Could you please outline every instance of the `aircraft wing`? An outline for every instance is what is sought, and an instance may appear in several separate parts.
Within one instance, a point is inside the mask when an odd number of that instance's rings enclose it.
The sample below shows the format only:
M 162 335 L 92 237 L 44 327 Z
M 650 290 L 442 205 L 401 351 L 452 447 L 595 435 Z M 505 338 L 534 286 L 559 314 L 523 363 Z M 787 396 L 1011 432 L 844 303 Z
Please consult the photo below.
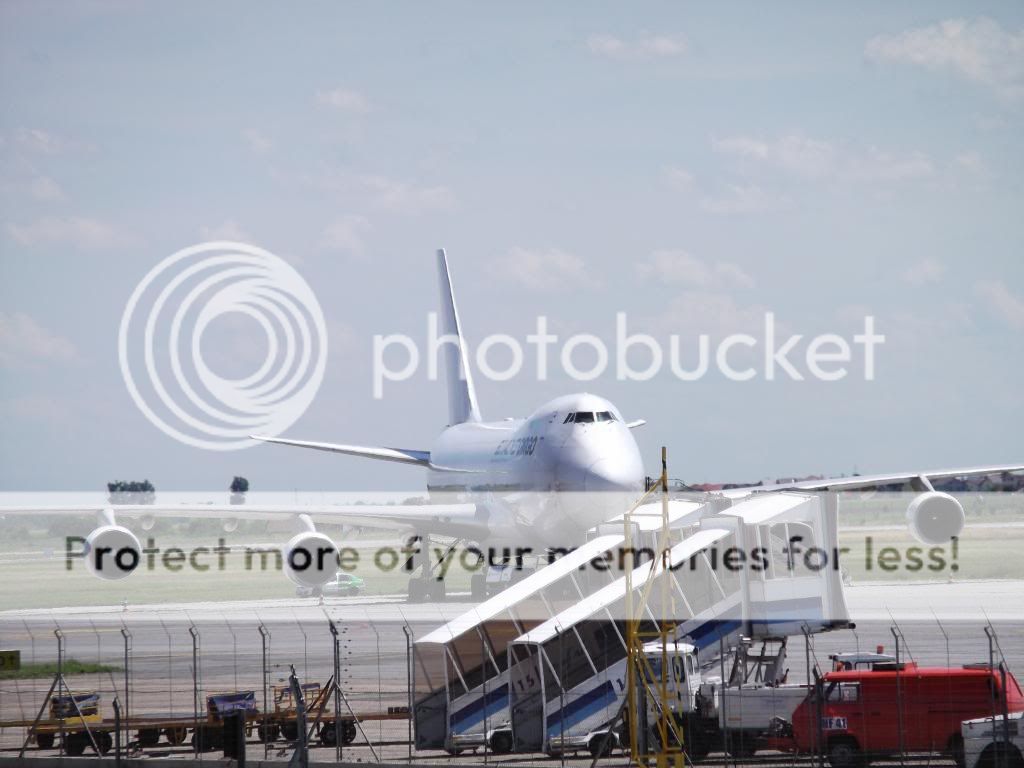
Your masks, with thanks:
M 430 452 L 426 451 L 380 447 L 372 447 L 296 440 L 256 435 L 250 435 L 251 438 L 259 441 L 296 447 L 300 447 L 395 462 L 431 467 Z
M 806 480 L 741 488 L 734 490 L 748 492 L 753 491 L 806 490 L 853 490 L 891 484 L 957 477 L 998 474 L 1006 472 L 1024 471 L 1024 463 L 1015 465 L 994 465 L 988 466 L 870 475 L 858 475 L 847 477 Z

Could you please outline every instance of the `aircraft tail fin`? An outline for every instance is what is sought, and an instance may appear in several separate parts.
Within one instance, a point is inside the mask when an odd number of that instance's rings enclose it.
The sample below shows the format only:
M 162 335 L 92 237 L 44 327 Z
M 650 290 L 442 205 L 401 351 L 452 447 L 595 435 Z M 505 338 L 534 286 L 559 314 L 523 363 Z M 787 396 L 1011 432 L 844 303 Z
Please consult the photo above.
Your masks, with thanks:
M 468 363 L 468 355 L 459 320 L 445 250 L 439 248 L 437 255 L 441 300 L 441 330 L 443 345 L 444 364 L 448 395 L 450 425 L 471 421 L 476 422 L 481 420 L 479 409 Z

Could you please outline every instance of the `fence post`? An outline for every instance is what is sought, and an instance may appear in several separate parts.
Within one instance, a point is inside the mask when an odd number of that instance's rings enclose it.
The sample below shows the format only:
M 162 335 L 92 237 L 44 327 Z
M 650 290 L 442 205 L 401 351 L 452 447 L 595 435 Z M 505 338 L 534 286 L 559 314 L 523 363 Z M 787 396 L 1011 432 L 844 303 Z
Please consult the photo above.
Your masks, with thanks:
M 57 664 L 58 686 L 58 707 L 60 738 L 60 757 L 63 758 L 65 754 L 65 719 L 63 715 L 64 678 L 63 673 L 64 641 L 64 637 L 62 632 L 59 627 L 54 630 L 54 634 L 57 640 Z
M 896 674 L 895 676 L 896 686 L 898 741 L 900 754 L 900 762 L 903 766 L 905 757 L 904 740 L 903 710 L 901 677 L 901 649 L 900 644 L 901 634 L 894 625 L 889 629 L 894 639 L 896 655 Z
M 198 652 L 199 632 L 194 623 L 190 625 L 188 630 L 192 641 L 192 666 L 193 688 L 193 722 L 194 726 L 193 735 L 193 747 L 194 755 L 199 756 L 201 745 L 205 747 L 205 740 L 200 736 L 199 715 L 199 688 L 198 665 Z
M 268 724 L 269 711 L 268 704 L 268 680 L 267 657 L 267 644 L 270 637 L 270 633 L 262 622 L 257 626 L 261 637 L 261 650 L 262 692 L 263 696 L 262 719 L 262 733 L 264 746 L 265 760 L 269 754 L 270 736 L 271 730 Z
M 124 697 L 123 716 L 125 725 L 126 737 L 128 729 L 128 723 L 130 716 L 130 655 L 132 634 L 122 622 L 121 634 L 122 634 L 124 645 Z
M 406 642 L 406 659 L 408 711 L 407 729 L 408 749 L 408 760 L 411 765 L 412 762 L 413 728 L 413 707 L 414 703 L 413 682 L 412 645 L 412 636 L 407 624 L 403 624 L 402 629 Z
M 340 643 L 338 631 L 333 621 L 328 616 L 329 627 L 332 637 L 333 654 L 334 694 L 334 719 L 336 762 L 340 762 L 342 755 L 342 731 L 340 717 Z
M 114 734 L 115 738 L 115 768 L 120 768 L 121 762 L 121 747 L 122 743 L 121 734 L 122 719 L 119 698 L 115 695 L 112 704 L 114 712 L 115 728 Z

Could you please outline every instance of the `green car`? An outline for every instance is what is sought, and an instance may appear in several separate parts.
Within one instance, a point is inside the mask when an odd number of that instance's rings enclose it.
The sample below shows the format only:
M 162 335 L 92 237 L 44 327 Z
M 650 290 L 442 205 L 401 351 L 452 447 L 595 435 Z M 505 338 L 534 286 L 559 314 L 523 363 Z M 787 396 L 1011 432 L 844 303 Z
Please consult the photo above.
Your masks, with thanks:
M 298 586 L 295 593 L 300 597 L 323 596 L 351 596 L 358 595 L 364 586 L 364 581 L 361 577 L 348 573 L 338 572 L 333 579 L 320 587 Z

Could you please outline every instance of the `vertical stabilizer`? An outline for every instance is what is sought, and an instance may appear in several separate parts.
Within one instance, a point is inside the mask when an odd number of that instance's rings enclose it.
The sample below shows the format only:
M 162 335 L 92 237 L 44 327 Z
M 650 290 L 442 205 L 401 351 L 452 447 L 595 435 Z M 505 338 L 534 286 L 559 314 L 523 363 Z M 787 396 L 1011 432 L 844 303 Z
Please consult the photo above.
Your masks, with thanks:
M 468 364 L 468 356 L 458 315 L 445 250 L 441 249 L 437 251 L 437 258 L 441 299 L 440 328 L 444 343 L 442 347 L 449 404 L 449 424 L 453 425 L 469 421 L 481 421 L 480 414 Z

